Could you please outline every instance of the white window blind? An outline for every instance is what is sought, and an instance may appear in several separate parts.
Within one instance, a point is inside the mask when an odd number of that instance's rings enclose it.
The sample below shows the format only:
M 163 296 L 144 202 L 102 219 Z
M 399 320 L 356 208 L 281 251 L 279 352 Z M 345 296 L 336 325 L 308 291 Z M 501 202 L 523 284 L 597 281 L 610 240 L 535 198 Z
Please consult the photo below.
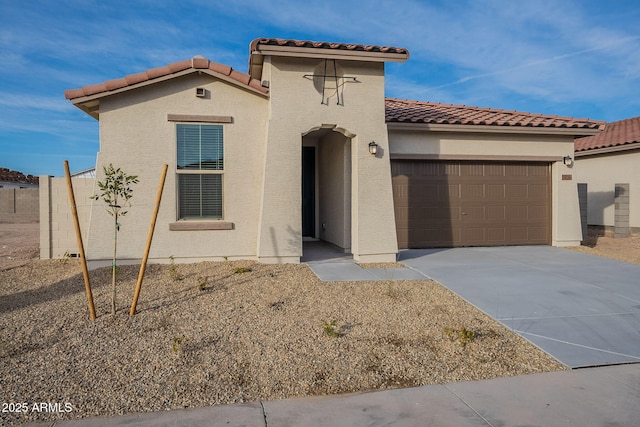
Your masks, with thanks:
M 177 124 L 178 162 L 177 169 L 194 170 L 223 170 L 224 157 L 223 150 L 223 131 L 222 126 L 216 125 L 193 125 Z
M 177 131 L 178 207 L 178 219 L 203 218 L 222 219 L 223 215 L 223 178 L 222 173 L 224 164 L 223 127 L 218 125 L 207 125 L 177 124 Z M 199 170 L 203 173 L 193 173 Z

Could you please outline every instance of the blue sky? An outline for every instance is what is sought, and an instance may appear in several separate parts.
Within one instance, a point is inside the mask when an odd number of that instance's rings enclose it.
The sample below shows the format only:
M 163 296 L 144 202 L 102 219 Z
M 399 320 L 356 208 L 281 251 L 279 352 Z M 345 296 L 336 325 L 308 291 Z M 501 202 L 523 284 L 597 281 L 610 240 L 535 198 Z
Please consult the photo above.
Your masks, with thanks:
M 613 121 L 640 115 L 640 7 L 636 1 L 512 0 L 355 1 L 351 0 L 295 1 L 291 0 L 243 1 L 182 0 L 178 1 L 146 0 L 111 1 L 75 0 L 54 1 L 0 0 L 0 166 L 35 175 L 63 175 L 62 160 L 68 159 L 73 172 L 94 166 L 99 144 L 99 123 L 64 99 L 64 90 L 97 83 L 200 55 L 247 73 L 249 41 L 261 36 L 408 47 L 411 57 L 406 63 L 387 65 L 386 96 Z

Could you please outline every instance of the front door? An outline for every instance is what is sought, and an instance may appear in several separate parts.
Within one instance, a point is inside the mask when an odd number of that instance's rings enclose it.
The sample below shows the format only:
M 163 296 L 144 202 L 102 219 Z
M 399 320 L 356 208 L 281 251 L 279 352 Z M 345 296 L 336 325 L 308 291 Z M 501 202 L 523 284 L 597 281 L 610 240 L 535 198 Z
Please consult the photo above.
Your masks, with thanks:
M 315 238 L 315 152 L 315 147 L 302 147 L 302 237 L 308 237 Z

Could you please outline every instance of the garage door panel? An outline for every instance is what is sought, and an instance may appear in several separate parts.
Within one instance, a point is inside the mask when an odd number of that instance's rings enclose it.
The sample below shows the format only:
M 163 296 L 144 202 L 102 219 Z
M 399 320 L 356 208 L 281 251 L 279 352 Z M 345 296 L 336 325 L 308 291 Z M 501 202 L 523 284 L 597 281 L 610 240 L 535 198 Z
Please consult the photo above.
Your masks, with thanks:
M 399 247 L 404 248 L 524 244 L 550 244 L 551 208 L 550 165 L 546 163 L 422 161 L 416 160 L 393 160 L 392 164 L 393 186 Z
M 484 198 L 484 184 L 462 184 L 460 187 L 460 198 L 466 200 L 475 200 Z
M 529 206 L 528 209 L 528 219 L 533 220 L 539 220 L 543 221 L 546 218 L 547 214 L 547 210 L 546 206 Z
M 528 193 L 530 198 L 539 198 L 545 200 L 549 197 L 548 196 L 549 189 L 548 185 L 530 184 L 528 187 L 529 191 Z
M 487 184 L 485 188 L 485 197 L 494 199 L 498 198 L 500 199 L 504 199 L 506 195 L 506 188 L 505 184 Z
M 547 227 L 542 225 L 538 227 L 529 227 L 529 238 L 532 242 L 533 241 L 541 243 L 545 243 L 547 240 Z
M 504 177 L 506 172 L 505 169 L 505 165 L 501 163 L 486 163 L 484 169 L 484 176 Z
M 486 209 L 487 220 L 498 221 L 503 222 L 506 218 L 506 206 L 487 206 Z
M 459 175 L 462 177 L 475 177 L 484 175 L 484 168 L 482 164 L 472 163 L 464 163 L 460 165 L 460 171 Z
M 530 175 L 529 165 L 522 163 L 510 163 L 505 165 L 505 177 L 525 177 Z
M 528 198 L 528 190 L 529 184 L 511 184 L 507 186 L 507 198 L 511 199 L 516 198 Z

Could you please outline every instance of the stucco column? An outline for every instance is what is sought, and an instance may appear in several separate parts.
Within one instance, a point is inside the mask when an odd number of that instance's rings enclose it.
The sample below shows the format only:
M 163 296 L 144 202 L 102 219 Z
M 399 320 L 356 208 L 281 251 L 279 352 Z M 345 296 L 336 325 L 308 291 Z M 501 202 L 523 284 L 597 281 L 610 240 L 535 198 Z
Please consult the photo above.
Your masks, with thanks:
M 551 175 L 552 183 L 552 246 L 578 246 L 582 239 L 582 233 L 580 221 L 580 211 L 578 194 L 578 190 L 573 172 L 573 168 L 566 166 L 560 161 L 552 163 L 552 171 Z
M 52 255 L 51 228 L 51 176 L 41 175 L 39 178 L 39 222 L 40 256 L 41 259 L 51 259 Z
M 377 133 L 375 138 L 359 137 L 354 139 L 352 156 L 353 162 L 352 223 L 353 221 L 352 248 L 354 260 L 364 263 L 371 262 L 395 262 L 398 253 L 393 200 L 389 152 L 386 131 Z M 369 153 L 368 143 L 373 140 L 378 144 L 378 153 L 374 156 Z
M 302 136 L 284 126 L 282 122 L 272 121 L 269 126 L 264 168 L 263 188 L 258 228 L 258 240 L 257 255 L 260 262 L 269 263 L 298 263 L 302 255 L 301 190 L 301 176 Z

